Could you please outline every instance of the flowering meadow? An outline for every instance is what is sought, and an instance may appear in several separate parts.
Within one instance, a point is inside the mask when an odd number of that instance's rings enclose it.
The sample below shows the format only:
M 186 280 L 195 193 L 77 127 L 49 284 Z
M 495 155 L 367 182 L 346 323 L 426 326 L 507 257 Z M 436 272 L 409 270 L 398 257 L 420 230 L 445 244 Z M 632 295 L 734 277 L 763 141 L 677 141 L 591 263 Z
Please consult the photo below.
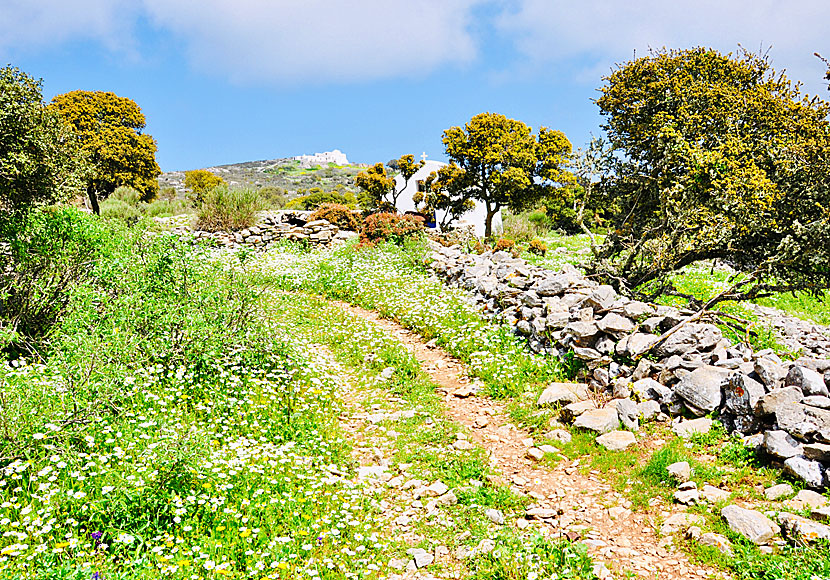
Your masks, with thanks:
M 11 331 L 0 334 L 8 363 L 0 365 L 0 578 L 105 580 L 155 578 L 357 578 L 374 576 L 386 548 L 378 536 L 377 503 L 373 493 L 354 480 L 347 447 L 338 423 L 341 383 L 313 357 L 313 348 L 277 320 L 259 315 L 259 296 L 242 274 L 226 271 L 201 254 L 173 240 L 120 229 L 68 211 L 60 217 L 72 223 L 60 248 L 72 247 L 76 235 L 91 235 L 98 245 L 83 282 L 64 289 L 65 306 L 47 333 L 32 340 Z
M 436 342 L 454 355 L 468 363 L 471 373 L 483 379 L 490 395 L 498 398 L 520 395 L 530 386 L 545 383 L 561 377 L 566 372 L 558 358 L 534 355 L 508 326 L 485 320 L 477 307 L 463 291 L 449 288 L 440 281 L 427 275 L 423 262 L 427 252 L 421 243 L 412 243 L 403 248 L 392 244 L 383 244 L 369 249 L 346 245 L 332 249 L 309 253 L 289 244 L 268 252 L 256 265 L 282 289 L 311 291 L 330 298 L 346 300 L 360 306 L 373 309 Z

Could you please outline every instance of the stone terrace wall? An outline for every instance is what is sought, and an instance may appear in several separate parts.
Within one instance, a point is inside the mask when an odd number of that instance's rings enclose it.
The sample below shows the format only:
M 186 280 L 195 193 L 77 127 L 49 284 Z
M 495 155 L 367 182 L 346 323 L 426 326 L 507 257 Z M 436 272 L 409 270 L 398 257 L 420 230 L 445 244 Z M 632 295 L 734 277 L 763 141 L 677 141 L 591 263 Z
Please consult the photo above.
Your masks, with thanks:
M 232 248 L 251 247 L 257 250 L 266 250 L 281 240 L 304 241 L 313 246 L 325 246 L 335 241 L 345 240 L 358 235 L 354 232 L 341 231 L 339 227 L 325 220 L 305 221 L 312 212 L 302 211 L 283 211 L 262 217 L 255 226 L 232 232 L 211 232 L 199 230 L 194 231 L 184 227 L 177 227 L 172 230 L 174 234 L 191 237 L 195 241 L 210 241 L 224 247 Z
M 807 358 L 785 363 L 772 351 L 753 352 L 747 345 L 730 343 L 715 324 L 685 321 L 693 313 L 631 300 L 618 295 L 610 286 L 597 285 L 571 266 L 557 273 L 533 266 L 504 252 L 489 252 L 479 255 L 464 254 L 458 246 L 447 248 L 435 244 L 429 267 L 449 284 L 469 291 L 489 317 L 506 322 L 527 339 L 533 351 L 561 355 L 571 352 L 586 365 L 582 385 L 552 384 L 542 395 L 538 404 L 562 404 L 562 416 L 583 427 L 604 433 L 618 428 L 620 423 L 635 430 L 641 420 L 674 418 L 674 431 L 685 434 L 694 429 L 707 429 L 711 422 L 702 416 L 716 413 L 726 428 L 744 434 L 747 441 L 783 462 L 785 469 L 815 488 L 830 484 L 830 359 Z M 604 393 L 613 398 L 603 408 L 597 409 L 588 391 Z M 659 335 L 677 326 L 677 331 L 657 346 Z M 680 416 L 692 414 L 702 419 L 683 421 Z

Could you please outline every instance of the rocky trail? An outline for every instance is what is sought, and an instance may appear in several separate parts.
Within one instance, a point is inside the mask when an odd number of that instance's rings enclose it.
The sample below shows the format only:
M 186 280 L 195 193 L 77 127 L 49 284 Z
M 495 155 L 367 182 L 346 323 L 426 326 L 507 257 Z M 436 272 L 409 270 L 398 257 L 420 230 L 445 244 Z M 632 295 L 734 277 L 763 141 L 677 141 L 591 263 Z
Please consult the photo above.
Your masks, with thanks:
M 695 518 L 690 513 L 687 517 L 681 506 L 664 505 L 659 498 L 652 499 L 648 511 L 632 511 L 632 503 L 592 472 L 583 473 L 579 459 L 560 461 L 554 468 L 539 464 L 541 457 L 530 435 L 513 425 L 504 404 L 476 395 L 475 380 L 469 376 L 463 363 L 418 335 L 376 313 L 344 303 L 335 304 L 355 316 L 371 322 L 405 345 L 438 387 L 443 397 L 448 417 L 467 428 L 468 440 L 460 437 L 455 446 L 461 449 L 474 443 L 485 450 L 495 471 L 516 492 L 533 498 L 525 516 L 514 523 L 520 528 L 537 528 L 545 535 L 584 543 L 597 565 L 595 570 L 600 578 L 627 578 L 678 579 L 724 577 L 722 572 L 693 564 L 683 553 L 676 549 L 670 532 L 683 532 Z M 392 523 L 403 523 L 405 517 Z

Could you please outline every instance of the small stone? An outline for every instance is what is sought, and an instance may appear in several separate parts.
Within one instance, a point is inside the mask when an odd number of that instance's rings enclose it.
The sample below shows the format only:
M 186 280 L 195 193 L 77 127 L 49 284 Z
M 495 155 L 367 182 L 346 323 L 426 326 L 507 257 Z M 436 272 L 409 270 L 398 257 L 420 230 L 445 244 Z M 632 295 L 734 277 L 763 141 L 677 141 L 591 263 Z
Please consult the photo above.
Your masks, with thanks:
M 637 412 L 644 422 L 645 421 L 655 419 L 661 412 L 661 408 L 660 403 L 654 400 L 642 401 L 637 406 Z
M 795 497 L 784 503 L 788 508 L 796 510 L 824 508 L 828 502 L 824 496 L 816 492 L 809 490 L 801 490 Z
M 474 427 L 479 429 L 487 427 L 490 423 L 490 417 L 487 415 L 480 415 L 476 417 L 474 423 Z
M 558 513 L 557 510 L 549 508 L 540 508 L 530 508 L 526 510 L 526 517 L 533 519 L 546 519 L 555 517 Z
M 458 499 L 456 495 L 451 491 L 450 491 L 436 498 L 437 505 L 444 506 L 449 506 L 458 504 Z
M 682 438 L 688 439 L 694 434 L 707 434 L 710 430 L 713 423 L 712 419 L 703 417 L 697 419 L 684 421 L 675 423 L 672 425 L 672 429 L 676 435 Z
M 505 521 L 503 513 L 499 510 L 492 508 L 488 508 L 485 512 L 486 517 L 493 523 L 499 525 L 503 525 Z
M 574 423 L 575 427 L 581 428 L 603 434 L 613 431 L 619 427 L 619 418 L 616 409 L 610 408 L 604 408 L 600 409 L 592 409 L 580 415 Z
M 404 570 L 407 564 L 407 560 L 392 558 L 387 565 L 391 568 L 399 571 Z
M 540 449 L 535 447 L 530 447 L 532 448 L 527 449 L 526 454 L 527 457 L 535 461 L 541 461 L 544 457 L 545 452 Z
M 693 525 L 702 526 L 705 522 L 704 518 L 700 515 L 687 513 L 677 513 L 666 519 L 661 527 L 660 531 L 662 535 L 669 535 L 682 530 L 684 531 Z
M 458 450 L 463 451 L 474 449 L 475 445 L 468 441 L 463 439 L 460 439 L 453 443 L 453 447 Z
M 467 398 L 477 394 L 475 389 L 472 385 L 468 384 L 455 389 L 452 393 L 455 397 L 462 398 Z
M 799 366 L 794 366 L 790 368 L 785 380 L 785 385 L 799 387 L 806 396 L 814 395 L 825 396 L 830 396 L 827 386 L 822 375 L 816 371 Z
M 826 464 L 830 462 L 830 445 L 825 443 L 815 443 L 811 444 L 807 444 L 803 446 L 804 456 L 809 459 L 821 462 Z
M 679 483 L 684 483 L 690 480 L 691 472 L 691 468 L 689 462 L 684 461 L 671 464 L 667 468 L 668 473 Z
M 564 444 L 570 443 L 572 439 L 571 434 L 567 430 L 561 429 L 556 429 L 546 434 L 546 437 L 551 440 L 558 441 Z
M 416 568 L 420 569 L 432 564 L 435 558 L 433 554 L 423 551 L 413 555 L 413 560 L 415 564 Z
M 728 500 L 731 494 L 729 492 L 707 484 L 703 488 L 701 491 L 701 498 L 711 503 L 716 503 Z
M 632 432 L 616 430 L 605 433 L 596 438 L 596 442 L 605 448 L 612 451 L 620 451 L 636 443 L 636 438 Z
M 776 457 L 784 459 L 803 454 L 803 449 L 800 443 L 789 435 L 786 431 L 780 430 L 773 430 L 765 432 L 764 439 L 764 445 L 768 453 Z
M 589 390 L 587 384 L 575 383 L 551 383 L 542 393 L 537 401 L 538 406 L 557 404 L 565 405 L 589 399 Z
M 618 401 L 616 408 L 621 422 L 625 428 L 636 432 L 639 428 L 639 422 L 638 418 L 639 414 L 638 409 L 638 405 L 633 400 L 625 398 Z
M 440 481 L 436 481 L 436 482 L 429 486 L 425 490 L 425 495 L 433 497 L 438 497 L 444 495 L 450 489 L 447 485 Z
M 784 463 L 785 472 L 797 477 L 806 483 L 810 487 L 820 488 L 824 482 L 824 476 L 822 467 L 820 463 L 806 459 L 803 457 L 797 456 L 786 459 Z
M 530 524 L 529 520 L 522 518 L 520 518 L 516 520 L 516 524 L 519 529 L 526 529 Z
M 713 533 L 705 533 L 700 536 L 698 543 L 703 546 L 708 546 L 717 548 L 723 553 L 729 555 L 733 554 L 731 544 L 727 538 L 719 534 Z
M 762 513 L 752 510 L 742 508 L 736 505 L 730 505 L 725 507 L 721 510 L 721 514 L 733 532 L 743 535 L 758 546 L 766 543 L 779 533 L 780 529 L 776 524 Z
M 778 517 L 789 537 L 799 540 L 804 543 L 810 544 L 820 540 L 830 540 L 830 527 L 826 525 L 818 523 L 798 515 L 782 512 Z
M 774 501 L 786 496 L 791 495 L 794 491 L 791 485 L 783 483 L 768 488 L 764 490 L 764 494 L 767 500 Z
M 775 414 L 778 408 L 782 405 L 790 403 L 799 403 L 803 398 L 803 393 L 798 387 L 786 387 L 784 388 L 776 389 L 762 397 L 758 404 L 758 407 L 762 414 L 770 415 Z
M 700 499 L 700 492 L 696 489 L 690 489 L 686 490 L 680 490 L 676 491 L 674 495 L 674 499 L 678 502 L 685 505 L 693 505 L 699 503 Z

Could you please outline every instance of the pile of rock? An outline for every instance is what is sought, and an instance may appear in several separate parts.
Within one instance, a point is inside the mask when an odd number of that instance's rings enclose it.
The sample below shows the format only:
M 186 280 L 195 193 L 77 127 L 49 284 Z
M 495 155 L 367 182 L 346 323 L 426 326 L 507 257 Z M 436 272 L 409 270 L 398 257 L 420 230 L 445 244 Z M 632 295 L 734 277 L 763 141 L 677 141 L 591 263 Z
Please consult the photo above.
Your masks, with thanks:
M 286 240 L 308 243 L 313 246 L 326 246 L 335 241 L 340 241 L 358 236 L 356 232 L 342 230 L 337 226 L 325 220 L 308 220 L 311 212 L 303 211 L 282 211 L 262 216 L 256 225 L 238 231 L 224 232 L 211 232 L 199 230 L 192 231 L 186 227 L 176 227 L 173 233 L 188 237 L 197 242 L 208 242 L 233 249 L 244 247 L 250 247 L 256 250 L 267 250 L 279 241 Z
M 570 388 L 554 385 L 541 396 L 539 405 L 560 404 L 564 419 L 602 434 L 618 429 L 620 422 L 628 429 L 636 430 L 641 419 L 664 419 L 689 413 L 700 417 L 716 413 L 727 429 L 749 436 L 747 440 L 783 461 L 786 469 L 815 488 L 830 484 L 830 360 L 802 358 L 785 364 L 771 349 L 755 353 L 745 344 L 732 344 L 714 324 L 688 321 L 692 312 L 639 302 L 617 295 L 613 288 L 595 283 L 571 266 L 557 273 L 533 266 L 505 252 L 486 252 L 478 256 L 465 253 L 458 247 L 433 246 L 430 268 L 447 282 L 469 291 L 488 316 L 511 325 L 517 333 L 526 337 L 533 351 L 562 356 L 571 353 L 585 364 L 583 387 Z M 685 434 L 708 429 L 708 419 L 683 422 L 677 419 L 674 431 Z M 592 393 L 609 393 L 614 399 L 600 408 Z M 660 335 L 674 329 L 673 333 L 660 342 Z

